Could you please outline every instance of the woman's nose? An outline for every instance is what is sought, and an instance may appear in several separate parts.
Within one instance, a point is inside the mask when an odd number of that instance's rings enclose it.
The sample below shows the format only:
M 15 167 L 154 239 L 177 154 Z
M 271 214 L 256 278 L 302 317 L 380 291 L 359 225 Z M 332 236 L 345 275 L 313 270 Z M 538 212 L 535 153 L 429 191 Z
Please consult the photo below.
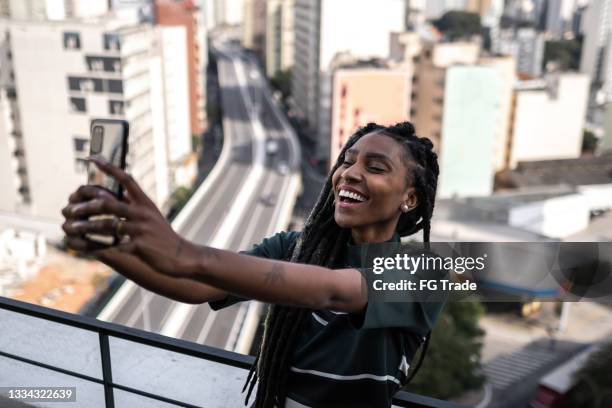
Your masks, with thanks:
M 362 172 L 358 165 L 357 164 L 353 164 L 344 170 L 342 174 L 342 179 L 347 180 L 360 181 L 363 177 Z

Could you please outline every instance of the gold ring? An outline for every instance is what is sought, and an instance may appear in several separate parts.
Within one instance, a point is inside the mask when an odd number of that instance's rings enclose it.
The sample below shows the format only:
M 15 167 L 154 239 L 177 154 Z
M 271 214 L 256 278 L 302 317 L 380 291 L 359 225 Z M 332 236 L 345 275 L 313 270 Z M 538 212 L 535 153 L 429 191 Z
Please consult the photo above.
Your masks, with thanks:
M 116 226 L 115 230 L 116 234 L 118 237 L 122 237 L 124 234 L 123 228 L 124 226 L 125 220 L 121 219 L 118 219 L 117 223 L 116 221 Z

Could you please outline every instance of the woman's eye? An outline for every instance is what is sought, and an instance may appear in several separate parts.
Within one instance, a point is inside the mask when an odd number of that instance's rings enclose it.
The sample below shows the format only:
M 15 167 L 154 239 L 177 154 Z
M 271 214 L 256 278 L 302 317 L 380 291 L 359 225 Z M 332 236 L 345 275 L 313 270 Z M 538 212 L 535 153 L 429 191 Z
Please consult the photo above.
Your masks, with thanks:
M 376 172 L 381 172 L 385 171 L 384 169 L 377 167 L 371 167 L 370 165 L 369 169 Z

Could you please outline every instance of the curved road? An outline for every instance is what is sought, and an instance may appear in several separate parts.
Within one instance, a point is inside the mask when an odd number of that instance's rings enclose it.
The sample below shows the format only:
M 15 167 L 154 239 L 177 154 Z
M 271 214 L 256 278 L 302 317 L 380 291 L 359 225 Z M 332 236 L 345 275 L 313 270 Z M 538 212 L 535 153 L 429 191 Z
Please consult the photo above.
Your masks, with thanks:
M 215 168 L 173 223 L 173 227 L 183 236 L 198 243 L 236 251 L 247 249 L 264 238 L 286 227 L 300 187 L 300 155 L 297 139 L 273 102 L 265 81 L 255 65 L 238 49 L 220 43 L 217 47 L 219 79 L 223 109 L 224 149 Z M 235 351 L 247 314 L 252 321 L 258 310 L 247 302 L 214 313 L 207 304 L 193 305 L 183 304 L 155 294 L 127 281 L 98 317 L 103 320 Z M 279 147 L 278 153 L 269 156 L 265 151 L 265 142 L 275 138 Z M 279 162 L 286 162 L 291 170 L 285 174 L 279 170 Z

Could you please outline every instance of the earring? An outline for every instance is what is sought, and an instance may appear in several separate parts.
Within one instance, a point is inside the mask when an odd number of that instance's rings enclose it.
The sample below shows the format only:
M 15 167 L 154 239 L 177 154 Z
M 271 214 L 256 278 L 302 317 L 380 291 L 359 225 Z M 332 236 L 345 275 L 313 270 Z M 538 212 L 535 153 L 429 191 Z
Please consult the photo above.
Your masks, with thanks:
M 405 203 L 404 202 L 401 206 L 401 210 L 405 213 L 407 213 L 409 210 L 409 208 L 407 204 Z

